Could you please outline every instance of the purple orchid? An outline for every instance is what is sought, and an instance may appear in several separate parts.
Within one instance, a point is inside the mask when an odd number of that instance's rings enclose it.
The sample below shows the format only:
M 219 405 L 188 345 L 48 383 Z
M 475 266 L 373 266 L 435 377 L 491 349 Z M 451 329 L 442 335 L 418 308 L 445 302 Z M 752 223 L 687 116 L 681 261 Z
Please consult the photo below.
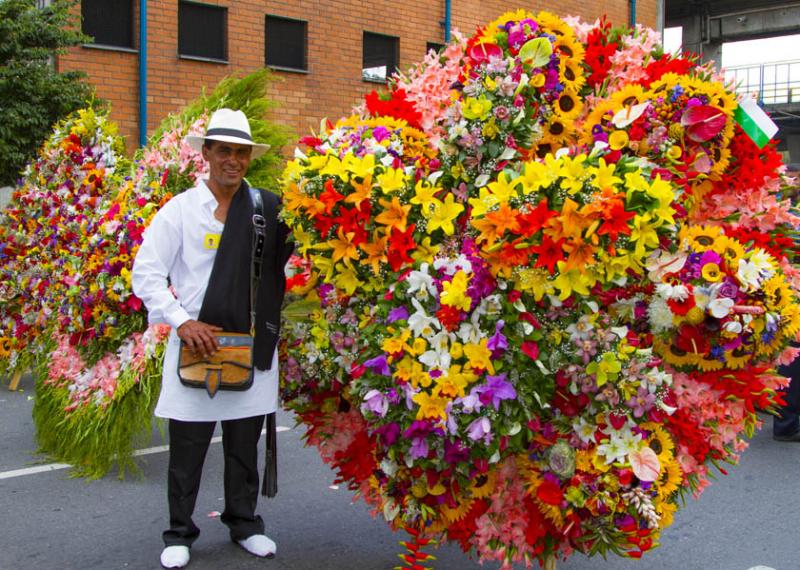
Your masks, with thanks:
M 387 324 L 392 323 L 399 320 L 407 320 L 409 316 L 408 310 L 405 306 L 401 306 L 395 308 L 391 310 L 386 320 Z
M 495 376 L 487 376 L 486 384 L 474 388 L 480 395 L 481 401 L 485 404 L 491 403 L 494 408 L 498 411 L 501 400 L 507 400 L 516 398 L 517 394 L 512 384 L 506 380 L 507 374 L 503 373 Z
M 489 444 L 492 438 L 491 423 L 489 419 L 485 417 L 479 417 L 470 424 L 467 429 L 467 436 L 474 441 L 483 439 L 484 443 Z
M 372 370 L 372 373 L 385 376 L 391 376 L 391 371 L 388 365 L 386 353 L 380 355 L 364 362 L 364 366 Z

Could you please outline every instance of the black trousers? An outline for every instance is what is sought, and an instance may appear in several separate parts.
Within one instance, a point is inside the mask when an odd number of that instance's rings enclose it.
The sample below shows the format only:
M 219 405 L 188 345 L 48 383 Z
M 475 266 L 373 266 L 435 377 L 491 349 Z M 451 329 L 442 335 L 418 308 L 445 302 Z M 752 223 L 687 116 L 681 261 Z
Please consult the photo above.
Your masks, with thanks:
M 773 435 L 780 436 L 790 436 L 796 433 L 800 430 L 800 357 L 789 365 L 780 368 L 779 373 L 792 379 L 784 394 L 786 402 L 786 405 L 778 409 L 779 415 L 773 418 Z
M 243 540 L 253 535 L 264 533 L 264 523 L 261 517 L 255 514 L 259 487 L 257 448 L 265 416 L 257 416 L 243 419 L 222 421 L 224 460 L 224 485 L 225 509 L 220 520 L 229 527 L 232 541 Z M 169 424 L 169 464 L 167 490 L 171 527 L 162 534 L 166 546 L 182 545 L 189 546 L 199 537 L 199 528 L 194 524 L 192 517 L 199 489 L 203 463 L 217 422 L 187 422 L 170 419 Z

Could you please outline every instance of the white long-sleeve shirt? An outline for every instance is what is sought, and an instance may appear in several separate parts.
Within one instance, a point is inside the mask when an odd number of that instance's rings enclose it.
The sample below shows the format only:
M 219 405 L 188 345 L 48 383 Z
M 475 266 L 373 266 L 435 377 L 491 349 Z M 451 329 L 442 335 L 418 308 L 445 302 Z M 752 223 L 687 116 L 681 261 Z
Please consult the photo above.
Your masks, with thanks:
M 134 262 L 132 274 L 133 291 L 147 306 L 149 323 L 168 323 L 173 329 L 170 336 L 164 361 L 161 392 L 155 412 L 156 416 L 186 421 L 211 421 L 243 418 L 274 412 L 277 406 L 278 382 L 277 355 L 268 371 L 255 370 L 254 381 L 250 389 L 242 392 L 220 390 L 212 400 L 205 390 L 187 387 L 180 383 L 177 374 L 179 340 L 175 331 L 184 322 L 198 317 L 213 266 L 224 225 L 213 216 L 219 203 L 202 180 L 197 186 L 178 195 L 166 203 L 157 213 L 144 233 L 143 240 Z M 227 220 L 231 223 L 250 223 L 231 220 Z M 170 283 L 175 295 L 169 288 Z

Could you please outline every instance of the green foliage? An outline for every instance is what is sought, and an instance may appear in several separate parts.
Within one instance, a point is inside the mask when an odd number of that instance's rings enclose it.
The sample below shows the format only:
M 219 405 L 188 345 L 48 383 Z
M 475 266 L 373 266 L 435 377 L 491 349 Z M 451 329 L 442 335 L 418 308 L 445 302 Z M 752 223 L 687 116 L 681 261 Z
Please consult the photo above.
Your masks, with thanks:
M 36 396 L 34 403 L 33 415 L 40 452 L 57 461 L 68 463 L 72 466 L 71 475 L 95 479 L 103 477 L 116 465 L 118 477 L 122 480 L 126 473 L 140 474 L 140 470 L 133 456 L 135 449 L 149 442 L 153 424 L 153 413 L 161 385 L 162 345 L 156 359 L 151 359 L 139 379 L 132 376 L 121 378 L 117 396 L 106 406 L 83 406 L 70 413 L 64 413 L 70 403 L 69 390 L 66 386 L 54 386 L 45 382 L 48 376 L 46 360 L 39 361 L 34 371 Z
M 64 49 L 90 40 L 79 32 L 70 10 L 77 0 L 55 0 L 45 8 L 38 8 L 36 0 L 1 0 L 0 6 L 0 106 L 0 184 L 13 183 L 28 161 L 34 157 L 41 142 L 47 138 L 54 123 L 74 111 L 85 106 L 87 101 L 92 99 L 92 89 L 82 81 L 84 74 L 77 72 L 57 73 L 52 63 L 52 56 L 64 52 Z
M 210 94 L 204 93 L 191 103 L 178 114 L 167 117 L 149 139 L 149 146 L 153 146 L 165 133 L 174 129 L 177 124 L 190 124 L 206 110 L 211 111 L 225 107 L 243 111 L 248 117 L 254 141 L 269 144 L 272 149 L 251 163 L 247 177 L 248 182 L 253 186 L 280 193 L 277 181 L 286 160 L 281 154 L 281 150 L 294 136 L 288 127 L 271 122 L 267 117 L 277 104 L 266 97 L 266 91 L 270 82 L 275 80 L 268 69 L 264 68 L 246 76 L 231 76 L 221 80 Z

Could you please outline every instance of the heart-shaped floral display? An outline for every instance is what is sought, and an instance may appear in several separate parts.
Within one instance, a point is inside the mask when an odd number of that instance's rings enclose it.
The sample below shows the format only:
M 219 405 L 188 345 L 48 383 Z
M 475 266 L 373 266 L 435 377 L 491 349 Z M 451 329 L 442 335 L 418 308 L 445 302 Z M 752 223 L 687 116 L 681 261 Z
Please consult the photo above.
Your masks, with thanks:
M 289 285 L 295 301 L 287 308 L 282 394 L 327 463 L 394 527 L 457 542 L 483 559 L 511 562 L 563 558 L 573 551 L 637 557 L 658 543 L 660 531 L 671 523 L 681 495 L 701 492 L 708 483 L 709 466 L 735 460 L 759 422 L 754 410 L 778 403 L 776 392 L 785 382 L 773 368 L 795 356 L 789 345 L 800 327 L 792 244 L 783 234 L 798 221 L 778 199 L 783 169 L 773 148 L 758 149 L 735 124 L 736 96 L 709 67 L 664 54 L 650 29 L 614 30 L 603 21 L 590 25 L 548 14 L 519 11 L 503 15 L 467 40 L 460 38 L 392 82 L 389 92 L 370 94 L 355 115 L 325 126 L 319 137 L 307 137 L 284 173 L 284 215 L 299 245 Z

